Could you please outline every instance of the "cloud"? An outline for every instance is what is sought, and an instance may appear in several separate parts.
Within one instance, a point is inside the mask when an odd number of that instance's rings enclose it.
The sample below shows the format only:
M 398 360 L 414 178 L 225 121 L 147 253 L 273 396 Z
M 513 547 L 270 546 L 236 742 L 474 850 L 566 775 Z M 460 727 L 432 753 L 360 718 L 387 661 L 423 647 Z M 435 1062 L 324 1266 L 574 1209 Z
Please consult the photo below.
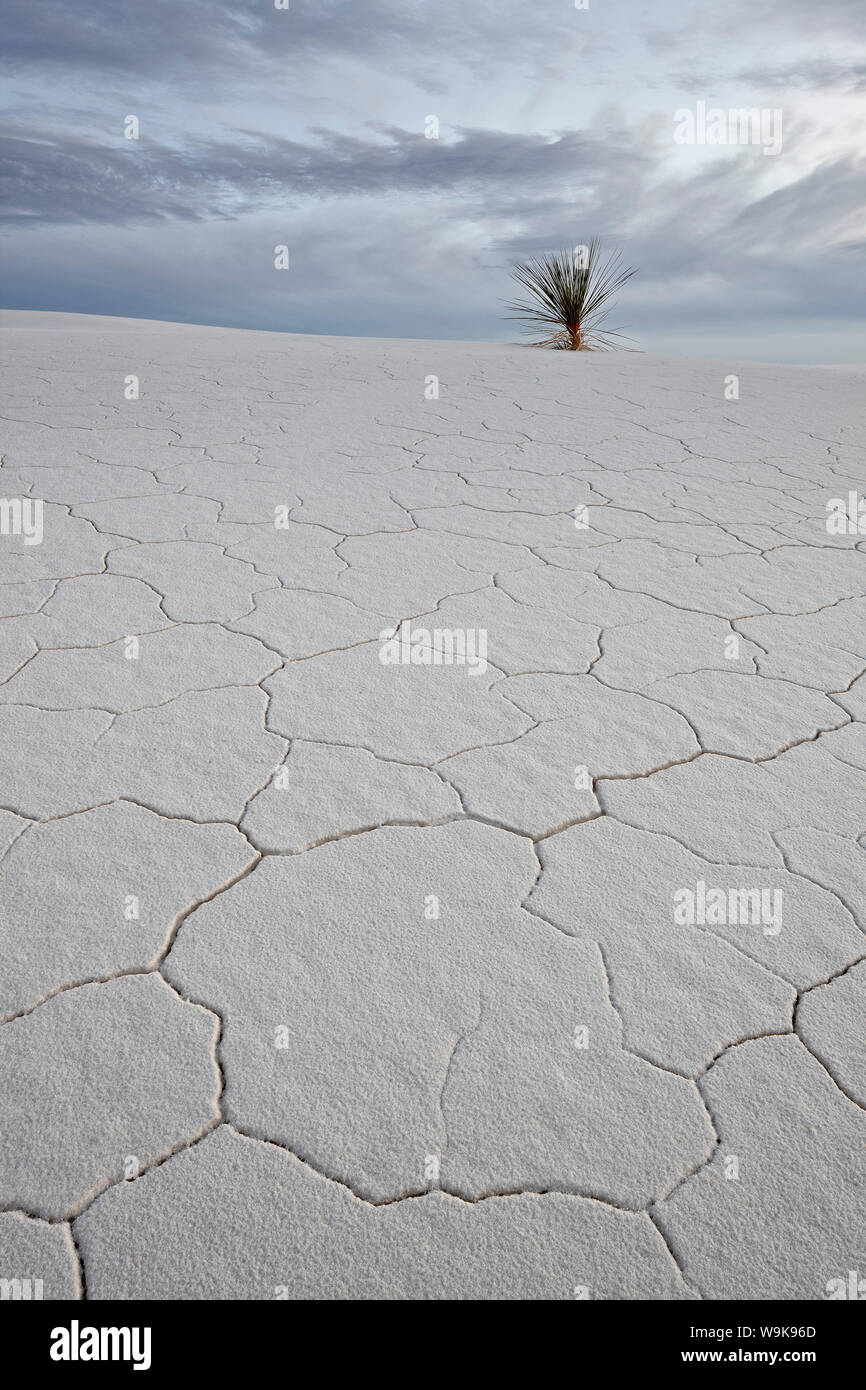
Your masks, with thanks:
M 835 91 L 852 94 L 866 92 L 866 62 L 853 62 L 829 59 L 800 60 L 783 66 L 764 69 L 751 67 L 738 74 L 738 79 L 765 89 L 803 90 L 812 92 Z
M 214 71 L 261 74 L 261 68 L 325 58 L 376 58 L 412 78 L 436 76 L 437 62 L 468 67 L 482 76 L 498 69 L 563 61 L 569 49 L 576 53 L 591 45 L 598 26 L 565 3 L 531 6 L 515 0 L 438 0 L 435 5 L 418 0 L 292 0 L 287 10 L 277 10 L 271 0 L 153 0 L 119 7 L 115 0 L 76 0 L 75 5 L 46 8 L 32 0 L 8 0 L 5 9 L 5 63 L 13 70 L 97 71 L 104 76 L 162 77 L 183 71 L 189 80 L 211 81 Z
M 736 0 L 713 9 L 702 0 L 605 0 L 577 12 L 568 0 L 295 0 L 282 12 L 268 0 L 161 0 L 118 8 L 115 0 L 87 0 L 47 9 L 29 0 L 8 0 L 6 105 L 17 108 L 0 143 L 0 196 L 8 304 L 257 327 L 404 336 L 509 337 L 499 302 L 509 297 L 508 262 L 599 235 L 641 268 L 623 299 L 621 316 L 649 347 L 656 333 L 673 334 L 683 350 L 713 325 L 755 336 L 793 327 L 799 345 L 811 322 L 855 322 L 865 313 L 857 273 L 866 240 L 857 134 L 866 86 L 866 57 L 856 31 L 861 0 Z M 752 148 L 683 150 L 672 143 L 673 114 L 687 91 L 726 106 L 785 106 L 785 148 L 775 160 Z M 273 268 L 273 246 L 289 243 L 293 269 L 283 278 Z M 141 140 L 123 140 L 123 114 L 141 113 Z M 431 109 L 441 114 L 441 140 L 424 139 L 423 120 Z
M 250 131 L 234 141 L 198 140 L 177 148 L 124 139 L 120 132 L 114 146 L 68 135 L 61 139 L 43 128 L 20 128 L 0 137 L 0 219 L 10 224 L 114 223 L 125 226 L 137 221 L 194 220 L 239 216 L 242 212 L 269 206 L 295 206 L 303 199 L 399 194 L 424 197 L 459 192 L 467 199 L 467 214 L 484 214 L 487 196 L 515 208 L 562 197 L 564 188 L 614 181 L 622 186 L 648 168 L 648 157 L 625 138 L 569 131 L 552 136 L 485 130 L 460 130 L 450 143 L 394 127 L 380 127 L 367 138 L 326 130 L 314 131 L 316 142 L 304 143 Z

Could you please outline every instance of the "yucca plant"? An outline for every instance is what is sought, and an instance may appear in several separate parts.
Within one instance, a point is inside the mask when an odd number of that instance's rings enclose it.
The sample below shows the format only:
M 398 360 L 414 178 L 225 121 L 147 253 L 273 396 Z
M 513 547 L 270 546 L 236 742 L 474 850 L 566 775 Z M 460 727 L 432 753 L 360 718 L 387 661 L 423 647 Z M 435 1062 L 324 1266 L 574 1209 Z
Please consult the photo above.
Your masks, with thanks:
M 600 328 L 612 306 L 612 297 L 636 272 L 636 268 L 623 267 L 620 251 L 602 259 L 599 240 L 595 238 L 588 245 L 552 253 L 515 265 L 512 270 L 513 277 L 528 291 L 530 299 L 508 302 L 509 315 L 528 324 L 527 331 L 544 331 L 546 335 L 532 345 L 577 351 L 613 348 L 624 335 L 617 330 Z

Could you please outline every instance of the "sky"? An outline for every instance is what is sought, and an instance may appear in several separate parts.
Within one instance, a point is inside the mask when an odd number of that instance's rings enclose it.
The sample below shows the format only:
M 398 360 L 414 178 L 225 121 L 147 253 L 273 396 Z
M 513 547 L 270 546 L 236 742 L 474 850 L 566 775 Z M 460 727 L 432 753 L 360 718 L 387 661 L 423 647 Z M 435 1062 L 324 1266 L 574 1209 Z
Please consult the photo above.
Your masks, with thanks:
M 520 331 L 504 312 L 514 261 L 598 239 L 639 271 L 622 290 L 611 320 L 645 351 L 801 362 L 866 362 L 866 14 L 861 0 L 577 0 L 429 0 L 6 0 L 0 152 L 1 305 L 294 332 L 392 337 L 516 341 Z M 698 123 L 698 110 L 725 112 L 726 143 L 709 143 Z M 764 130 L 728 128 L 727 112 L 762 111 Z M 275 266 L 277 246 L 288 247 L 288 270 Z

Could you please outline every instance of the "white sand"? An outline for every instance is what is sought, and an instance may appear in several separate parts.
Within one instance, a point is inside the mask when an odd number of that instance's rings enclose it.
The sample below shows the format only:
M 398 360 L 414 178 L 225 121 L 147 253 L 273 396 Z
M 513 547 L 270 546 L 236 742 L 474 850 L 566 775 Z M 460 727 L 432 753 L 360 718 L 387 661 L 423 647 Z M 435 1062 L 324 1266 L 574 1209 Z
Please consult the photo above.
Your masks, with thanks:
M 858 1164 L 866 1127 L 866 945 L 866 533 L 828 534 L 827 501 L 864 490 L 866 454 L 856 435 L 866 372 L 621 355 L 570 355 L 483 344 L 318 338 L 53 314 L 4 314 L 0 567 L 0 947 L 0 1053 L 6 1109 L 0 1152 L 0 1277 L 42 1277 L 46 1295 L 145 1298 L 575 1298 L 825 1298 L 829 1281 L 866 1268 Z

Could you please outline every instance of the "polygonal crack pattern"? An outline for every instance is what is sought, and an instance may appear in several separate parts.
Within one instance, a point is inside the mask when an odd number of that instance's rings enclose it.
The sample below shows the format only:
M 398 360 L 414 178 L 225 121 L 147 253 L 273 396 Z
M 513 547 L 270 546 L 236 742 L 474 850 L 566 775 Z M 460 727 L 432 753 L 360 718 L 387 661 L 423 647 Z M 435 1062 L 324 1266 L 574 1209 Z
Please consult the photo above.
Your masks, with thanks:
M 14 1296 L 56 1298 L 818 1299 L 866 1262 L 856 1173 L 864 1136 L 866 959 L 866 557 L 860 532 L 828 533 L 826 503 L 863 486 L 864 455 L 851 438 L 864 373 L 408 342 L 386 343 L 111 322 L 83 334 L 77 320 L 10 315 L 0 490 L 8 500 L 0 544 L 0 1055 L 5 1099 L 0 1155 L 0 1276 Z M 124 373 L 140 377 L 140 400 L 123 399 Z M 13 523 L 40 510 L 41 538 Z M 739 373 L 740 400 L 725 399 L 724 376 Z

